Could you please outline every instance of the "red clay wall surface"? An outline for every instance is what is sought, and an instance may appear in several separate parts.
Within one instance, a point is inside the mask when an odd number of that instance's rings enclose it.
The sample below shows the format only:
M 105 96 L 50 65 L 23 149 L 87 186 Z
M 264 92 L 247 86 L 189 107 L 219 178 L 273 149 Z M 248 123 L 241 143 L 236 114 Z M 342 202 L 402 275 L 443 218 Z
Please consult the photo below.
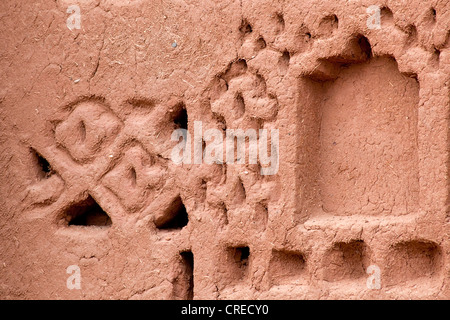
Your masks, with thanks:
M 227 1 L 73 0 L 39 1 L 1 0 L 0 82 L 0 299 L 450 299 L 449 184 L 450 31 L 450 2 L 426 0 L 299 1 Z M 179 141 L 172 138 L 176 129 L 187 129 L 193 151 L 205 157 L 213 141 L 203 134 L 210 128 L 225 138 L 227 130 L 254 129 L 278 162 L 250 161 L 250 138 L 244 144 L 245 156 L 232 152 L 228 161 L 177 163 L 172 154 Z M 260 133 L 266 129 L 270 133 L 266 142 Z M 275 164 L 275 170 L 263 173 Z

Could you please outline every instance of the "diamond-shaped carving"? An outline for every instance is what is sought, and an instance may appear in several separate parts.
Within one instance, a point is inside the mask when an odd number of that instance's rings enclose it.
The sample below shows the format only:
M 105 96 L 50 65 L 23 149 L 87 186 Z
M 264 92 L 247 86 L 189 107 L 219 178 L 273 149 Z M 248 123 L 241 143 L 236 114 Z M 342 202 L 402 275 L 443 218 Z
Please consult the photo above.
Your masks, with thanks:
M 74 160 L 83 162 L 92 160 L 103 148 L 111 143 L 120 130 L 121 126 L 121 122 L 107 107 L 96 101 L 85 101 L 78 104 L 73 110 L 67 119 L 58 125 L 55 131 L 55 137 L 59 144 L 66 148 Z
M 155 159 L 146 152 L 140 144 L 135 144 L 124 151 L 123 156 L 119 163 L 109 172 L 103 177 L 103 184 L 108 188 L 116 195 L 127 210 L 132 211 L 136 211 L 140 209 L 146 204 L 148 199 L 152 199 L 164 185 L 164 176 L 166 171 L 159 159 Z

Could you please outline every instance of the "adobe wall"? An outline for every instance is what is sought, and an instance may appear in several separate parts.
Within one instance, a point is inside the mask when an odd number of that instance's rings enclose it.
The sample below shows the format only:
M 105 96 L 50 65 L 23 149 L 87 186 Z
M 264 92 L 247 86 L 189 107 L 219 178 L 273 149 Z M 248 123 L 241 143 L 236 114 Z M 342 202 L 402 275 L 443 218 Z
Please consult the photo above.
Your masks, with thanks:
M 211 1 L 87 0 L 28 1 L 6 0 L 0 2 L 1 37 L 0 82 L 0 299 L 450 299 L 449 185 L 450 29 L 450 3 L 445 1 L 316 1 Z M 219 132 L 225 147 L 228 130 L 251 129 L 258 133 L 258 150 L 267 145 L 271 162 L 250 160 L 250 137 L 245 144 L 246 158 L 234 151 L 211 164 L 204 159 L 213 146 L 204 132 Z M 179 140 L 172 137 L 180 128 L 188 131 L 192 151 L 181 165 L 173 157 Z M 80 21 L 72 20 L 71 4 L 80 7 Z M 268 132 L 267 141 L 262 140 L 262 132 Z

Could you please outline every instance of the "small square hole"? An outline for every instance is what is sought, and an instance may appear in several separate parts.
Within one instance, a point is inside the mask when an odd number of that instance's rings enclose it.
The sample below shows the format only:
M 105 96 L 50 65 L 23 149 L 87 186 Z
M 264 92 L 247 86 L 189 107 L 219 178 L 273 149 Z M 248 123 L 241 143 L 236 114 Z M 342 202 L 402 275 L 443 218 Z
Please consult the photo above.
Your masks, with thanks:
M 243 266 L 247 266 L 250 254 L 250 250 L 249 247 L 240 247 L 235 249 L 235 254 L 234 256 L 235 262 L 239 263 Z
M 250 254 L 250 248 L 247 246 L 240 246 L 238 247 L 232 247 L 228 248 L 228 253 L 229 261 L 232 261 L 234 265 L 236 268 L 236 272 L 242 272 L 242 276 L 249 264 Z

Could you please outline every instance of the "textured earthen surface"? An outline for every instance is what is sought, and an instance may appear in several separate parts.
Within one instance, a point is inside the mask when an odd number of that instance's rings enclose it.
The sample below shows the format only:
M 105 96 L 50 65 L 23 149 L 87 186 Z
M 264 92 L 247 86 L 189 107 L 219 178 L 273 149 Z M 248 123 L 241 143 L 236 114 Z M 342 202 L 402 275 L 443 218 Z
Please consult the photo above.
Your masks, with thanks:
M 314 1 L 214 1 L 86 0 L 75 3 L 69 0 L 41 1 L 1 0 L 0 126 L 0 299 L 410 299 L 450 299 L 449 184 L 450 31 L 450 3 L 446 1 Z M 200 121 L 205 129 L 279 129 L 279 170 L 273 175 L 261 175 L 262 163 L 175 164 L 170 155 L 177 142 L 171 140 L 172 131 L 185 128 L 193 135 L 194 121 Z M 69 30 L 67 7 L 79 5 L 82 28 Z M 81 289 L 67 288 L 68 266 L 80 267 Z M 368 8 L 373 4 L 381 8 L 381 28 L 370 28 Z M 380 288 L 368 285 L 372 268 L 379 271 Z

